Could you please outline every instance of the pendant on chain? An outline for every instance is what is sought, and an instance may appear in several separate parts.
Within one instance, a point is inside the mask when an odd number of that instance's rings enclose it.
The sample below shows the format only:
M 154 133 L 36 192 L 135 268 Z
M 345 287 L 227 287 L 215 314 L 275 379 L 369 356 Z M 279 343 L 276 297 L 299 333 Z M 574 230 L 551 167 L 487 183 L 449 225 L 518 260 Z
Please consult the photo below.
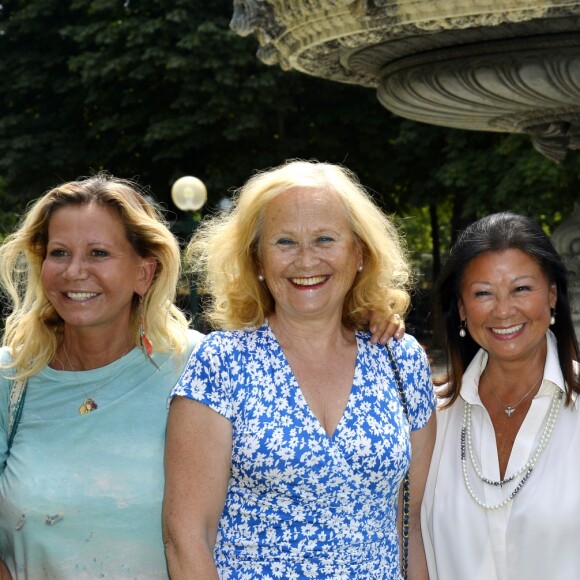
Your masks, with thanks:
M 92 398 L 88 397 L 79 408 L 79 413 L 82 415 L 89 413 L 97 409 L 98 408 L 98 404 Z

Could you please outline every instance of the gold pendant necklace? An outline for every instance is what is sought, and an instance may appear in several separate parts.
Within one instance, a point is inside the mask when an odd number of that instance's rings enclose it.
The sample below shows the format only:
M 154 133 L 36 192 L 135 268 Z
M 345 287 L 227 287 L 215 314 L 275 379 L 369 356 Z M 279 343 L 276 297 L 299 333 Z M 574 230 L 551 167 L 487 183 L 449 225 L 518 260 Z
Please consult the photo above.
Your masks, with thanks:
M 87 398 L 79 408 L 79 411 L 81 415 L 83 415 L 89 413 L 98 408 L 98 405 L 94 399 L 90 397 L 87 397 Z
M 79 414 L 84 415 L 90 413 L 99 407 L 94 397 L 103 390 L 103 388 L 109 384 L 109 379 L 108 375 L 105 382 L 92 396 L 88 394 L 79 380 L 72 364 L 64 343 L 63 341 L 63 350 L 69 366 L 75 377 L 77 384 L 83 392 L 85 396 L 85 399 L 79 408 Z M 128 350 L 123 353 L 120 358 L 124 356 L 134 348 L 131 345 Z

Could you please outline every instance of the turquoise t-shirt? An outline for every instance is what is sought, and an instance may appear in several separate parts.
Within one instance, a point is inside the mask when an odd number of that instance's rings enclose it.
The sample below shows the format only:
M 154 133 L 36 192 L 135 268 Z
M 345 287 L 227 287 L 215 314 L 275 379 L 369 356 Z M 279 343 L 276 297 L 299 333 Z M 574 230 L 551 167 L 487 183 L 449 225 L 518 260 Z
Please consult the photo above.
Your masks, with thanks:
M 74 373 L 46 368 L 29 380 L 24 409 L 10 455 L 6 461 L 9 381 L 0 377 L 0 553 L 15 578 L 46 578 L 62 580 L 83 578 L 144 579 L 167 578 L 161 531 L 161 506 L 164 486 L 163 453 L 168 395 L 181 373 L 191 349 L 202 335 L 191 331 L 188 350 L 179 361 L 158 353 L 154 357 L 161 370 L 150 363 L 140 349 L 136 348 L 120 359 L 102 368 Z M 79 408 L 88 396 L 94 398 L 99 408 L 88 414 L 80 415 Z

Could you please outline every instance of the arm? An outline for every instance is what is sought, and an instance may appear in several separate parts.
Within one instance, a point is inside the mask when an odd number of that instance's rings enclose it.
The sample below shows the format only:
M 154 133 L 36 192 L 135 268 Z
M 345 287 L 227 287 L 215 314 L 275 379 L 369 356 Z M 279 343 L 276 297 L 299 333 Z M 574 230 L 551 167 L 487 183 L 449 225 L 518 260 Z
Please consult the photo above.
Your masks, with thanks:
M 421 531 L 420 514 L 422 500 L 435 441 L 436 427 L 436 414 L 434 411 L 424 428 L 411 432 L 412 458 L 410 472 L 410 491 L 409 524 L 408 580 L 425 580 L 429 578 Z M 400 500 L 399 519 L 401 519 L 402 511 L 402 502 Z
M 398 340 L 402 338 L 405 332 L 405 321 L 398 315 L 394 315 L 389 319 L 382 318 L 383 314 L 373 311 L 370 316 L 369 327 L 371 334 L 371 343 L 375 344 L 379 343 L 385 345 L 391 337 L 393 337 Z
M 0 580 L 12 580 L 12 578 L 11 574 L 3 560 L 0 560 Z
M 209 580 L 218 578 L 213 555 L 219 521 L 224 506 L 230 475 L 232 444 L 232 430 L 230 422 L 226 418 L 201 403 L 181 397 L 175 397 L 170 407 L 166 439 L 165 460 L 166 483 L 163 504 L 163 536 L 170 577 L 174 580 Z

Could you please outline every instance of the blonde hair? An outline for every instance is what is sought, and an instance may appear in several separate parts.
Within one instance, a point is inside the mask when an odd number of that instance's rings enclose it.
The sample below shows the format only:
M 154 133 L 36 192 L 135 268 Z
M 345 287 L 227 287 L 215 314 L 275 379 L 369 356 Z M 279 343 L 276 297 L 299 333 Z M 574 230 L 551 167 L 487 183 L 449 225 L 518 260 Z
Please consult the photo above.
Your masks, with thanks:
M 62 206 L 94 204 L 105 207 L 118 216 L 125 228 L 128 240 L 138 255 L 156 260 L 156 269 L 152 283 L 142 302 L 148 336 L 158 352 L 174 351 L 179 356 L 185 349 L 188 322 L 183 313 L 174 305 L 177 283 L 180 272 L 180 251 L 177 241 L 168 228 L 162 215 L 144 196 L 135 183 L 102 172 L 97 175 L 57 186 L 32 203 L 15 232 L 8 236 L 0 249 L 0 282 L 10 300 L 11 312 L 6 321 L 2 344 L 10 349 L 12 361 L 6 368 L 15 368 L 17 377 L 27 377 L 36 374 L 53 359 L 65 324 L 47 298 L 41 282 L 41 271 L 47 248 L 49 223 L 53 213 Z M 139 296 L 134 296 L 131 320 L 131 332 L 135 337 L 135 344 L 139 345 Z
M 369 311 L 379 311 L 389 318 L 393 313 L 405 314 L 411 300 L 407 291 L 411 272 L 403 241 L 392 221 L 384 214 L 351 171 L 340 166 L 314 161 L 291 160 L 280 166 L 254 175 L 236 192 L 229 210 L 205 220 L 198 229 L 188 246 L 187 255 L 193 270 L 198 275 L 200 290 L 210 297 L 205 316 L 215 328 L 235 329 L 260 325 L 274 310 L 274 300 L 267 287 L 258 281 L 260 241 L 264 208 L 269 202 L 282 193 L 298 188 L 324 189 L 334 192 L 342 203 L 354 236 L 362 242 L 364 265 L 346 298 L 343 310 L 343 323 L 354 328 L 367 328 Z

